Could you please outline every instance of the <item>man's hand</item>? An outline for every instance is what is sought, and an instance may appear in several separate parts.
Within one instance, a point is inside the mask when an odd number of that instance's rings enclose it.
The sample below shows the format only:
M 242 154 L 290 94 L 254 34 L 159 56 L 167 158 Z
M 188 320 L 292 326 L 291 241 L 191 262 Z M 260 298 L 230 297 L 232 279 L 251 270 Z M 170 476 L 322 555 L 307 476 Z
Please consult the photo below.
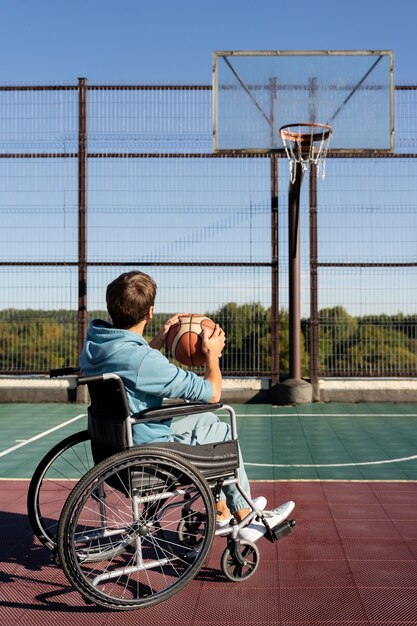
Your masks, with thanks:
M 206 359 L 211 357 L 216 358 L 220 358 L 225 344 L 225 334 L 222 328 L 217 324 L 213 330 L 207 328 L 203 328 L 201 335 L 202 341 L 202 352 L 206 355 Z
M 149 343 L 150 347 L 160 350 L 165 343 L 166 337 L 170 329 L 174 324 L 178 323 L 180 317 L 187 316 L 190 314 L 188 313 L 180 313 L 175 315 L 171 318 L 167 320 L 164 324 L 162 328 L 159 332 Z

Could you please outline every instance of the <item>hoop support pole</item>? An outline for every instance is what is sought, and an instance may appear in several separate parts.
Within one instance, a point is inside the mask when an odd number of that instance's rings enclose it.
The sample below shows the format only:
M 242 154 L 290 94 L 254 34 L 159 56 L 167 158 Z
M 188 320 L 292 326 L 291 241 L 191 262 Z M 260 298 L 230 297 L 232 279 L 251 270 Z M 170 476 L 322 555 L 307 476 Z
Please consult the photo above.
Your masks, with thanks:
M 288 202 L 288 246 L 289 278 L 289 379 L 301 379 L 301 321 L 300 304 L 301 300 L 300 293 L 300 193 L 304 172 L 300 163 L 296 163 L 295 181 L 289 183 Z

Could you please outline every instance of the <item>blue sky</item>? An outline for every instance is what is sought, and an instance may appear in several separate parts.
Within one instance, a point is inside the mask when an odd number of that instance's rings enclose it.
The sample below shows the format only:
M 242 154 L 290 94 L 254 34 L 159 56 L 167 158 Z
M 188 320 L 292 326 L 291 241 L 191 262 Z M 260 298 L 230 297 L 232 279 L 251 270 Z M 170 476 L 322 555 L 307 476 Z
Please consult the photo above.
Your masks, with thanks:
M 376 0 L 299 0 L 295 3 L 281 0 L 136 0 L 1 0 L 0 12 L 1 83 L 73 81 L 79 76 L 85 76 L 92 81 L 141 81 L 145 82 L 176 81 L 209 83 L 211 79 L 211 59 L 213 50 L 298 49 L 394 49 L 396 64 L 396 83 L 415 83 L 417 79 L 415 60 L 415 30 L 417 7 L 415 0 L 397 0 L 393 3 Z
M 352 0 L 345 2 L 334 0 L 300 0 L 296 3 L 279 0 L 135 0 L 1 0 L 0 5 L 0 84 L 75 82 L 82 75 L 92 82 L 181 83 L 211 83 L 212 52 L 218 50 L 395 50 L 395 84 L 417 84 L 417 70 L 415 59 L 415 30 L 417 7 L 415 0 L 397 0 L 394 4 L 381 0 Z M 345 230 L 333 216 L 336 249 Z M 335 163 L 326 182 L 329 194 L 336 177 L 337 165 Z M 329 279 L 337 281 L 340 289 L 343 280 L 334 271 L 327 280 L 334 295 L 336 288 Z M 413 241 L 404 246 L 403 239 L 395 244 L 411 257 Z M 412 205 L 415 197 L 414 183 L 409 191 L 410 199 L 401 198 L 403 202 Z M 406 226 L 401 222 L 397 237 L 405 237 Z M 384 286 L 375 288 L 377 300 Z M 397 312 L 397 303 L 393 301 L 391 310 Z M 386 273 L 382 273 L 380 280 L 386 282 Z M 355 283 L 351 288 L 354 293 L 358 288 Z M 411 171 L 409 180 L 416 179 Z M 346 208 L 340 206 L 340 215 Z M 356 310 L 362 311 L 360 302 Z

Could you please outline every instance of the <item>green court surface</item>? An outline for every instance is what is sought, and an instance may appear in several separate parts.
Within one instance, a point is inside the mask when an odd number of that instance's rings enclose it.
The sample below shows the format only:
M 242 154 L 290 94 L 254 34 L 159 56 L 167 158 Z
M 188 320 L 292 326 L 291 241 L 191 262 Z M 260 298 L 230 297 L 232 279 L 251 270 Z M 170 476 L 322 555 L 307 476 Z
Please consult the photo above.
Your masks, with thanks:
M 318 480 L 417 481 L 417 407 L 412 404 L 323 404 L 317 403 L 292 407 L 273 407 L 269 405 L 233 405 L 237 415 L 240 444 L 250 480 Z M 30 478 L 39 460 L 55 443 L 72 433 L 86 428 L 86 407 L 82 405 L 40 404 L 2 404 L 0 408 L 0 420 L 2 436 L 0 448 L 0 478 Z

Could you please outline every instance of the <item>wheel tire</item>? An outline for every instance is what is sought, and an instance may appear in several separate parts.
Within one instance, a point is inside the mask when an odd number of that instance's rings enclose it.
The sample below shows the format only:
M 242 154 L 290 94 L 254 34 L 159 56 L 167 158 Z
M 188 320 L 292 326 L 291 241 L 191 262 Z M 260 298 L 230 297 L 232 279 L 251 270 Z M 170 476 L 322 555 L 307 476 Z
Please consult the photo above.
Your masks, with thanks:
M 56 550 L 56 535 L 59 518 L 63 505 L 71 490 L 78 480 L 90 470 L 93 464 L 90 447 L 90 436 L 86 430 L 72 435 L 55 445 L 42 459 L 34 472 L 28 489 L 27 504 L 28 516 L 33 532 L 42 544 L 50 550 Z
M 64 506 L 58 529 L 57 543 L 61 566 L 70 583 L 89 602 L 112 610 L 130 610 L 154 605 L 167 599 L 184 587 L 199 572 L 213 540 L 215 528 L 213 497 L 208 483 L 194 467 L 176 454 L 165 449 L 139 447 L 117 454 L 97 465 L 76 485 Z M 178 529 L 184 510 L 184 495 L 186 490 L 193 492 L 206 517 L 205 531 L 198 546 L 189 547 L 178 542 Z M 97 547 L 105 536 L 100 534 L 104 527 L 110 545 L 111 540 L 118 557 L 101 561 L 97 557 Z M 93 551 L 94 566 L 89 566 L 88 553 L 91 547 Z M 99 488 L 103 494 L 102 501 L 92 493 Z M 151 502 L 157 503 L 157 507 L 148 506 Z M 151 518 L 147 517 L 148 511 L 153 511 Z
M 251 542 L 242 540 L 240 543 L 240 556 L 245 560 L 244 564 L 240 563 L 233 548 L 228 546 L 223 553 L 221 560 L 221 569 L 229 581 L 238 582 L 248 579 L 254 574 L 258 567 L 260 559 L 260 555 L 259 550 L 255 544 Z

